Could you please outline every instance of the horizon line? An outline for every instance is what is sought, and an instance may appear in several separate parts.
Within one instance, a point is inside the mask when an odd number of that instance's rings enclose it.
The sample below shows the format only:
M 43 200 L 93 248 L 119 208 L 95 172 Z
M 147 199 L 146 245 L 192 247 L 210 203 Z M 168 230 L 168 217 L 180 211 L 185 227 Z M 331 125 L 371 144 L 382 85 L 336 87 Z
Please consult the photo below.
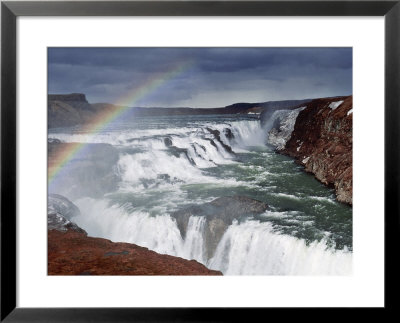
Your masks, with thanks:
M 257 102 L 236 102 L 229 104 L 225 106 L 200 108 L 198 107 L 166 106 L 120 106 L 113 103 L 107 102 L 100 102 L 90 103 L 86 98 L 86 93 L 72 92 L 70 93 L 47 93 L 48 96 L 52 95 L 56 96 L 57 95 L 61 96 L 76 95 L 84 95 L 86 100 L 90 105 L 99 104 L 105 104 L 127 108 L 131 109 L 135 108 L 148 109 L 220 109 L 228 107 L 239 104 L 262 104 L 271 102 L 292 101 L 299 101 L 321 99 L 330 98 L 343 97 L 352 96 L 354 93 L 344 95 L 326 96 L 322 97 L 318 97 L 298 99 L 291 99 L 273 100 Z

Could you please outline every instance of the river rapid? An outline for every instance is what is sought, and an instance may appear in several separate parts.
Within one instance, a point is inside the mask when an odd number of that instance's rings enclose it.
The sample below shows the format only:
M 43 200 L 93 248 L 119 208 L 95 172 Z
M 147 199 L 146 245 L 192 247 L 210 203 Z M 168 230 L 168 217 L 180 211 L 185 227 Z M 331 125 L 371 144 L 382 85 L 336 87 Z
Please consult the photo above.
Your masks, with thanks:
M 349 275 L 352 269 L 352 208 L 336 201 L 333 189 L 326 187 L 296 164 L 292 158 L 276 153 L 266 140 L 272 122 L 263 125 L 256 115 L 212 115 L 201 116 L 142 117 L 110 125 L 97 134 L 86 133 L 79 127 L 49 129 L 48 137 L 64 142 L 97 143 L 110 144 L 118 150 L 118 160 L 111 170 L 118 179 L 118 185 L 114 190 L 99 197 L 81 196 L 70 198 L 80 209 L 81 214 L 72 219 L 91 236 L 106 238 L 114 241 L 135 243 L 160 253 L 196 260 L 212 269 L 221 270 L 224 275 Z M 201 206 L 223 196 L 244 196 L 266 203 L 269 209 L 261 213 L 237 217 L 224 231 L 212 253 L 208 254 L 204 231 L 208 220 L 203 216 L 194 215 L 190 217 L 184 238 L 172 213 L 193 206 Z M 49 193 L 59 193 L 56 187 L 49 186 Z

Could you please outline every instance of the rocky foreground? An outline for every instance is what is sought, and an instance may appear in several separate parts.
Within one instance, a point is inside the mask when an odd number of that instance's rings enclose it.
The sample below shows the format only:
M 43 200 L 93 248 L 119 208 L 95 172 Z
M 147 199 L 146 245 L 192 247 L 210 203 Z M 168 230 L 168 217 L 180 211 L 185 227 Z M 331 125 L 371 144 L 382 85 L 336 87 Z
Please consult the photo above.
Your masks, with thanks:
M 277 148 L 279 152 L 295 158 L 297 162 L 305 167 L 305 171 L 312 173 L 318 180 L 327 185 L 335 188 L 337 200 L 344 203 L 352 204 L 352 134 L 352 114 L 353 110 L 352 96 L 316 99 L 297 109 L 289 112 L 279 120 L 279 124 L 270 131 L 268 141 Z
M 75 205 L 63 196 L 55 194 L 50 194 L 48 200 L 48 275 L 222 275 L 220 271 L 210 270 L 198 262 L 168 255 L 162 255 L 143 247 L 128 243 L 118 243 L 102 238 L 89 237 L 85 231 L 71 221 L 71 217 L 79 215 L 80 211 Z

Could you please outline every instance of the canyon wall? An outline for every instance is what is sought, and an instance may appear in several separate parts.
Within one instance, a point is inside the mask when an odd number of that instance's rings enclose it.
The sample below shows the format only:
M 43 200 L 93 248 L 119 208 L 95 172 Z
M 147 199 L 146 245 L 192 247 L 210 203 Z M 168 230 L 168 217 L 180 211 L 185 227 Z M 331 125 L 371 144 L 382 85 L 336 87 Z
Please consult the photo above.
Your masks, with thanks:
M 293 124 L 290 114 L 294 115 L 293 110 L 282 117 L 278 125 L 273 127 L 269 133 L 268 142 L 276 147 L 279 152 L 295 158 L 298 163 L 304 166 L 305 171 L 312 173 L 321 182 L 335 188 L 338 201 L 352 205 L 353 182 L 352 175 L 352 127 L 353 111 L 352 96 L 341 97 L 316 99 L 306 104 L 305 108 L 300 109 Z

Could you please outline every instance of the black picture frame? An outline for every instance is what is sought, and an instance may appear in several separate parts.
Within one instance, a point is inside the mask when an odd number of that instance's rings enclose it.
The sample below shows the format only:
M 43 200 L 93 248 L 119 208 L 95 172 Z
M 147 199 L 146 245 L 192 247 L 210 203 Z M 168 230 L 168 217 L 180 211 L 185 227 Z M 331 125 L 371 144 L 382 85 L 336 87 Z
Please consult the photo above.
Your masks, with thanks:
M 399 213 L 399 165 L 400 147 L 399 143 L 400 75 L 400 0 L 390 1 L 379 1 L 81 1 L 75 2 L 39 1 L 5 1 L 1 3 L 1 321 L 10 322 L 141 322 L 224 321 L 257 320 L 256 317 L 264 317 L 266 308 L 259 309 L 227 308 L 58 308 L 22 308 L 16 307 L 17 292 L 16 287 L 16 202 L 16 161 L 16 43 L 17 39 L 16 20 L 18 16 L 384 16 L 385 22 L 385 185 L 385 307 L 374 312 L 368 311 L 368 315 L 371 319 L 375 315 L 381 319 L 382 310 L 395 310 L 397 306 L 393 292 L 399 285 L 397 269 L 394 262 L 398 256 Z M 286 315 L 286 309 L 267 309 L 278 312 L 282 315 Z M 325 309 L 334 316 L 338 314 L 332 309 Z

